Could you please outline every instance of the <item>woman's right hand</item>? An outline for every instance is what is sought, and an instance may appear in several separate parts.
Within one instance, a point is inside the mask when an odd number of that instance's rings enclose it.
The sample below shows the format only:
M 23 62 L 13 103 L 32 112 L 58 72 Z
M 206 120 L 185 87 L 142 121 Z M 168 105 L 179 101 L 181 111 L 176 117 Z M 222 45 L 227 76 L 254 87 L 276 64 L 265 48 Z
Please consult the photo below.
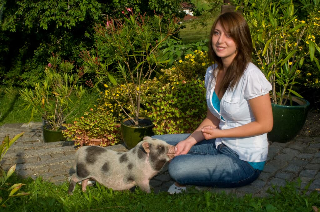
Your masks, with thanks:
M 176 148 L 175 151 L 175 156 L 187 154 L 193 145 L 197 142 L 191 140 L 187 140 L 189 139 L 181 141 L 174 147 Z

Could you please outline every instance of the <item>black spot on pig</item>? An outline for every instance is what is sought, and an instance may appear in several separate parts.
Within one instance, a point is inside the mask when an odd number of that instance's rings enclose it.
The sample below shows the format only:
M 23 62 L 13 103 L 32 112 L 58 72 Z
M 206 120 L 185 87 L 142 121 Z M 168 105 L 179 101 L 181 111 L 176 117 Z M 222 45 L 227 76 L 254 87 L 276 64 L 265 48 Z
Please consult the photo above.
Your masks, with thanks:
M 167 160 L 164 159 L 156 161 L 153 165 L 153 167 L 156 171 L 160 171 L 163 166 L 165 165 L 166 161 Z
M 134 148 L 132 152 L 134 154 L 136 154 L 137 148 Z
M 129 161 L 128 160 L 128 156 L 125 154 L 123 154 L 119 159 L 120 164 L 121 163 Z
M 165 153 L 165 147 L 162 145 L 158 145 L 157 148 L 158 154 L 161 155 Z
M 133 176 L 129 175 L 131 176 L 128 176 L 127 181 L 129 183 L 133 182 L 134 180 Z
M 90 164 L 94 164 L 96 161 L 99 155 L 107 151 L 107 150 L 101 147 L 95 146 L 91 146 L 86 149 L 87 153 L 86 158 L 86 162 Z
M 143 148 L 142 146 L 137 150 L 137 154 L 139 159 L 144 159 L 147 155 L 147 154 Z
M 130 170 L 133 168 L 133 164 L 131 163 L 129 163 L 127 167 L 128 167 L 129 171 Z
M 151 152 L 150 155 L 150 163 L 153 169 L 157 171 L 158 171 L 163 167 L 166 162 L 166 160 L 164 159 L 159 159 L 159 158 L 161 154 L 159 154 L 160 151 L 163 155 L 165 152 L 165 147 L 160 145 L 161 146 L 158 146 L 156 150 Z
M 108 163 L 107 162 L 105 163 L 104 164 L 101 168 L 102 171 L 104 172 L 108 172 L 110 168 Z
M 85 178 L 89 176 L 89 172 L 86 168 L 85 164 L 83 163 L 79 163 L 76 165 L 77 173 L 78 177 L 83 178 Z

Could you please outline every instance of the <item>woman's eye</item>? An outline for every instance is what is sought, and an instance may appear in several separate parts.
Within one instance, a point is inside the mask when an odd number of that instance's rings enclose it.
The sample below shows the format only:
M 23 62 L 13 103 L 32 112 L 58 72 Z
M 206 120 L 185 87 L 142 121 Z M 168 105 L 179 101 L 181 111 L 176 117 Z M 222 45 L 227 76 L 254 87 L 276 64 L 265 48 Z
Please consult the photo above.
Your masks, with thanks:
M 215 35 L 219 35 L 219 32 L 218 31 L 214 31 L 213 35 L 214 34 Z

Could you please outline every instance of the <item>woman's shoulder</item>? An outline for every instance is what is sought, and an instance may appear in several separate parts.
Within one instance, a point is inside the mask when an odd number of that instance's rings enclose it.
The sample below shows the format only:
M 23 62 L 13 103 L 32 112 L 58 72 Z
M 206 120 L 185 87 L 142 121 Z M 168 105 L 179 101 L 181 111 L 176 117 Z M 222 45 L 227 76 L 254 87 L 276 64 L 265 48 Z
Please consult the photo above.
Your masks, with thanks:
M 267 93 L 272 89 L 272 87 L 270 83 L 267 79 L 264 74 L 257 66 L 252 63 L 249 63 L 243 75 L 242 87 L 244 90 L 244 94 L 246 99 L 250 99 Z
M 259 73 L 263 73 L 262 72 L 256 65 L 251 62 L 248 63 L 250 64 L 248 64 L 246 69 L 244 73 L 246 74 L 255 72 Z
M 259 77 L 265 78 L 265 76 L 263 72 L 254 64 L 251 62 L 250 62 L 247 67 L 243 74 L 244 78 L 252 77 L 254 78 L 256 77 L 261 78 Z

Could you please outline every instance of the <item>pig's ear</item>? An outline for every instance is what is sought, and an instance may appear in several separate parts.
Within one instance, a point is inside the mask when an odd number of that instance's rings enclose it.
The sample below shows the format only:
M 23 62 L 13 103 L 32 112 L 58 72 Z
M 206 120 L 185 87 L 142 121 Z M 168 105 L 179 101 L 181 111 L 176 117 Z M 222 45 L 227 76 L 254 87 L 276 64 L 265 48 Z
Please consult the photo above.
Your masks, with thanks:
M 142 146 L 146 153 L 150 153 L 150 146 L 148 142 L 144 142 L 143 141 Z

